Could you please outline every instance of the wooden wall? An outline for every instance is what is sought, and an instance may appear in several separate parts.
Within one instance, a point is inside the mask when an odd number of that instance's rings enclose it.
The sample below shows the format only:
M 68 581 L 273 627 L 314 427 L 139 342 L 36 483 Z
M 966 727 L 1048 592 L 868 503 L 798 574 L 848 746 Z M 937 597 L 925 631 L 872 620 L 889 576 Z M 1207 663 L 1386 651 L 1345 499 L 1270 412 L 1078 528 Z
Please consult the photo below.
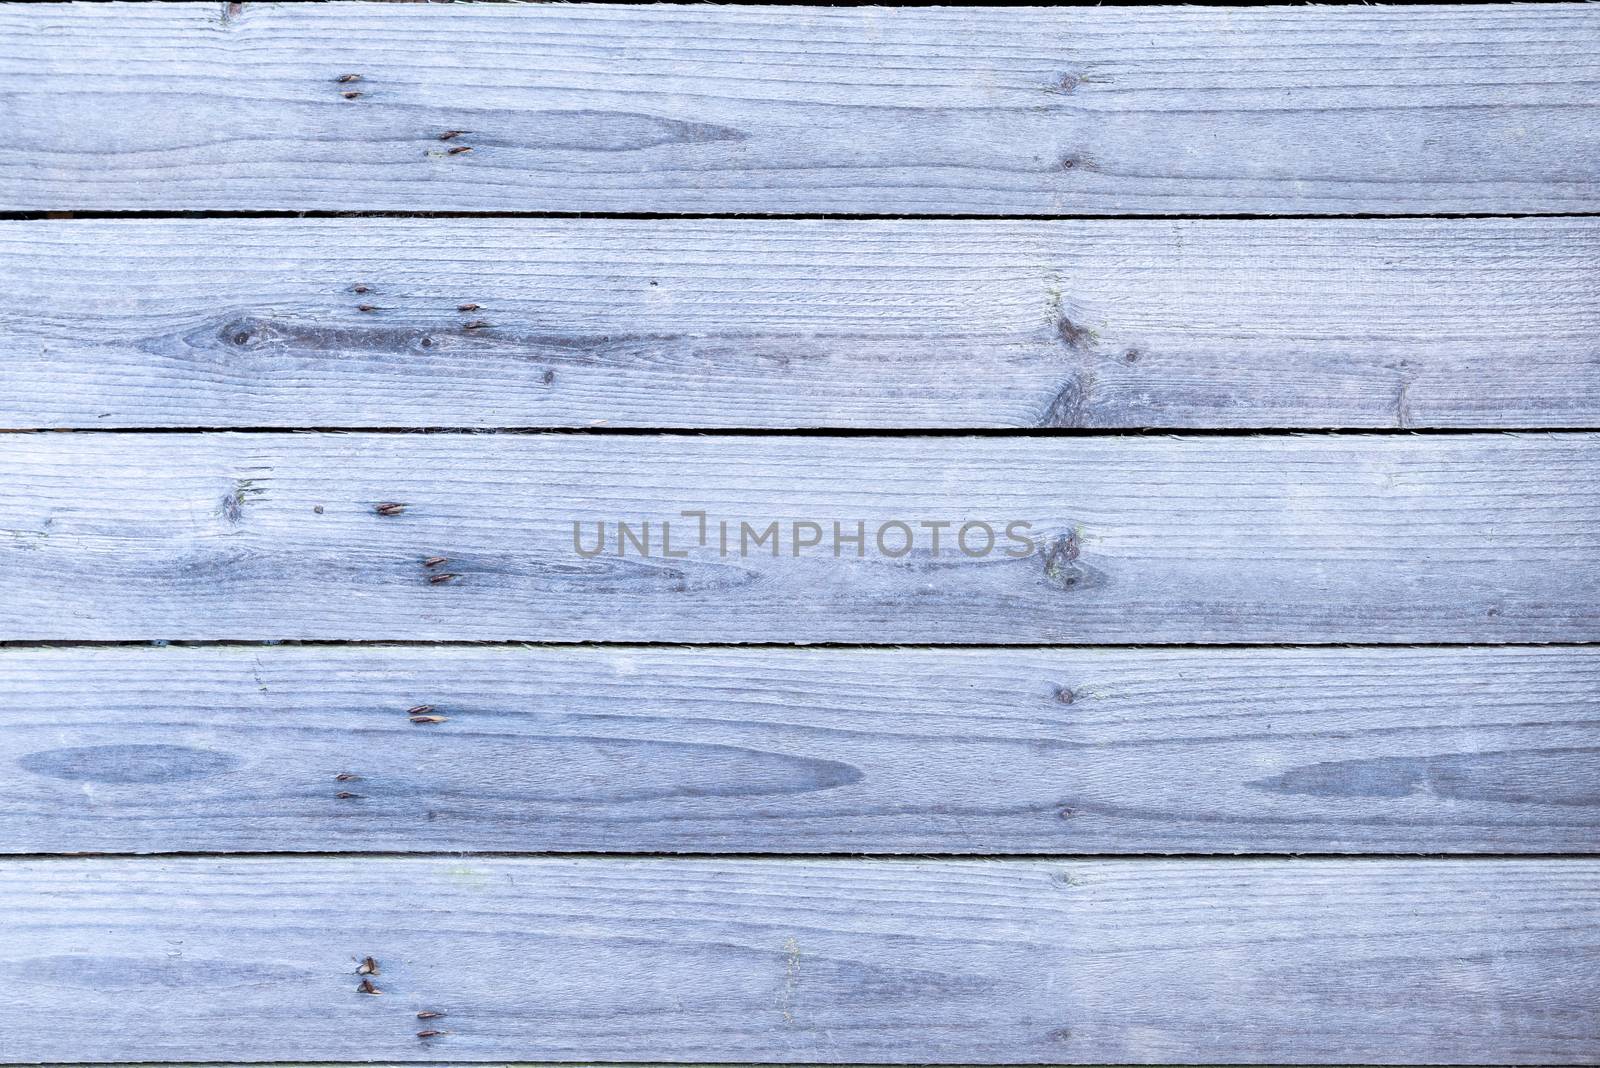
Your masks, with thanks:
M 522 4 L 37 3 L 0 6 L 0 881 L 1 1065 L 455 1065 L 1582 1064 L 1600 1059 L 1600 6 L 1563 3 L 1457 6 L 922 8 Z M 973 523 L 1000 540 L 971 552 Z

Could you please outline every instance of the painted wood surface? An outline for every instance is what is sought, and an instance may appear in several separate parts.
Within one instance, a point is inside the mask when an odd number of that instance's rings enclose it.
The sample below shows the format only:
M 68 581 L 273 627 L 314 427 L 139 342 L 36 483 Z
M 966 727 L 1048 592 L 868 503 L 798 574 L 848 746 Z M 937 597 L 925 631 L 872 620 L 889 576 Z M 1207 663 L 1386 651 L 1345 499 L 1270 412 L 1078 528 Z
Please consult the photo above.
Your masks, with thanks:
M 1054 1063 L 1165 1062 L 1589 1063 L 1600 1044 L 1599 864 L 1593 861 L 810 861 L 277 857 L 253 859 L 31 860 L 0 865 L 0 903 L 8 929 L 0 949 L 9 1013 L 51 1026 L 19 1028 L 5 1042 L 5 1061 L 120 1060 L 630 1060 L 646 1047 L 660 1060 Z
M 1321 851 L 1595 852 L 1600 843 L 1600 649 L 838 650 L 405 646 L 0 649 L 0 692 L 7 693 L 0 747 L 0 851 L 15 853 L 292 850 L 1099 853 Z
M 1085 222 L 397 219 L 36 221 L 0 223 L 0 426 L 19 427 L 1144 427 L 1508 427 L 1600 426 L 1600 220 L 1568 219 Z
M 1583 4 L 1224 9 L 835 9 L 688 6 L 196 4 L 8 5 L 0 14 L 0 92 L 8 102 L 7 152 L 0 159 L 0 210 L 261 209 L 938 213 L 1523 212 L 1591 210 L 1600 191 L 1600 130 L 1593 89 L 1600 72 L 1600 12 Z
M 1227 438 L 834 438 L 565 435 L 242 434 L 130 435 L 20 434 L 0 438 L 0 509 L 10 528 L 0 547 L 9 593 L 0 605 L 0 631 L 9 639 L 473 639 L 944 643 L 1595 641 L 1600 629 L 1600 437 L 1593 434 Z

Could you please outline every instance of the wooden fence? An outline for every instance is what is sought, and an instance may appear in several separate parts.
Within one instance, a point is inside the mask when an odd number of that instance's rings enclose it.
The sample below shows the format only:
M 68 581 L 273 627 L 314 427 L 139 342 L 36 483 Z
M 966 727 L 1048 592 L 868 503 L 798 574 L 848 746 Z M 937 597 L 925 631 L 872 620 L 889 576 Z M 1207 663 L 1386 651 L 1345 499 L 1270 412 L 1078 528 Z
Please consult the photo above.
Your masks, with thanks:
M 0 890 L 1 1064 L 848 1064 L 1597 1063 L 1600 1033 L 1600 5 L 958 8 L 248 2 L 0 5 Z

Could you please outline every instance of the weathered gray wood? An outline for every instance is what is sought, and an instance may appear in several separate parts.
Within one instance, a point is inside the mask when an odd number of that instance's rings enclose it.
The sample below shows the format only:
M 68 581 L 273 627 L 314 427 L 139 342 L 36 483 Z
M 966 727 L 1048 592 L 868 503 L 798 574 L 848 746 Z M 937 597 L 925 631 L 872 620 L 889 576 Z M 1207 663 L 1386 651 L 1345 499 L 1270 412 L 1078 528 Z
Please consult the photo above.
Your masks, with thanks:
M 1593 104 L 1600 70 L 1600 12 L 1585 4 L 1231 9 L 820 9 L 695 6 L 201 4 L 7 5 L 0 14 L 0 94 L 7 102 L 7 151 L 0 158 L 0 209 L 342 209 L 1000 213 L 1589 211 L 1600 197 L 1600 122 Z
M 0 427 L 404 426 L 933 427 L 1600 426 L 1600 219 L 1223 221 L 891 222 L 330 219 L 29 222 L 0 223 Z
M 165 435 L 0 435 L 0 508 L 10 536 L 0 541 L 7 595 L 0 603 L 0 636 L 9 639 L 445 639 L 1067 643 L 1143 642 L 1562 641 L 1600 638 L 1600 435 L 1584 434 L 1270 438 L 832 438 L 561 435 L 237 434 Z M 988 556 L 964 556 L 947 526 L 935 556 L 929 523 L 987 522 L 997 534 Z M 794 554 L 795 522 L 815 522 L 819 544 Z M 573 541 L 593 552 L 598 523 L 608 524 L 604 555 L 582 558 Z M 619 557 L 616 523 L 626 521 L 636 538 Z M 685 509 L 709 514 L 703 547 Z M 670 559 L 662 549 L 661 522 L 674 520 Z M 650 521 L 649 557 L 640 556 L 639 529 Z M 987 549 L 981 529 L 972 528 L 968 549 Z M 729 523 L 728 555 L 722 556 L 718 522 Z
M 307 858 L 31 861 L 0 864 L 0 966 L 15 1027 L 0 1054 L 6 1061 L 596 1059 L 688 1060 L 1042 1063 L 1188 1061 L 1447 1063 L 1590 1063 L 1600 1048 L 1600 864 L 1590 861 L 788 861 Z M 357 963 L 371 956 L 379 995 L 358 993 Z
M 855 650 L 411 647 L 1 649 L 0 852 L 343 850 L 898 852 L 1392 851 L 1593 852 L 1600 846 L 1600 648 L 1244 650 Z M 411 723 L 405 710 L 425 703 L 444 723 Z

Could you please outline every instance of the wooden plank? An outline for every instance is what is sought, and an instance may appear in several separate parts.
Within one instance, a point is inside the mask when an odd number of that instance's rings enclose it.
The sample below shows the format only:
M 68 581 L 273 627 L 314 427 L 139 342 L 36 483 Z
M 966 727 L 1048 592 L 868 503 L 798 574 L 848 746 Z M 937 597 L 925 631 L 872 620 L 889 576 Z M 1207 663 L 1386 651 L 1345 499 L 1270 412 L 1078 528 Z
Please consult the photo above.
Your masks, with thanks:
M 1585 4 L 1230 9 L 822 9 L 680 6 L 256 4 L 8 5 L 0 15 L 0 94 L 8 100 L 8 150 L 0 161 L 0 210 L 271 209 L 916 213 L 1547 212 L 1592 210 L 1600 193 L 1600 124 L 1592 107 L 1600 65 L 1600 12 Z
M 1267 438 L 841 438 L 566 435 L 11 434 L 0 438 L 0 509 L 11 533 L 0 545 L 8 592 L 0 606 L 0 636 L 22 639 L 471 639 L 947 643 L 1593 641 L 1600 635 L 1600 434 Z
M 767 1063 L 1060 1063 L 1177 1062 L 1590 1063 L 1599 1045 L 1600 865 L 1592 861 L 805 861 L 278 857 L 245 859 L 19 861 L 0 865 L 0 897 L 9 935 L 0 944 L 9 1011 L 25 1022 L 4 1044 L 5 1061 L 595 1059 L 722 1060 Z M 371 956 L 378 995 L 359 993 L 358 962 Z
M 1595 336 L 1600 336 L 1600 219 L 971 222 L 218 219 L 0 223 L 0 427 L 528 426 L 791 427 L 1503 427 L 1600 425 Z
M 0 650 L 0 690 L 9 695 L 0 733 L 3 853 L 303 850 L 1096 853 L 1321 851 L 1595 852 L 1600 836 L 1600 648 L 1232 650 L 849 650 L 407 647 L 20 648 Z M 443 722 L 410 722 L 405 710 L 426 703 Z

